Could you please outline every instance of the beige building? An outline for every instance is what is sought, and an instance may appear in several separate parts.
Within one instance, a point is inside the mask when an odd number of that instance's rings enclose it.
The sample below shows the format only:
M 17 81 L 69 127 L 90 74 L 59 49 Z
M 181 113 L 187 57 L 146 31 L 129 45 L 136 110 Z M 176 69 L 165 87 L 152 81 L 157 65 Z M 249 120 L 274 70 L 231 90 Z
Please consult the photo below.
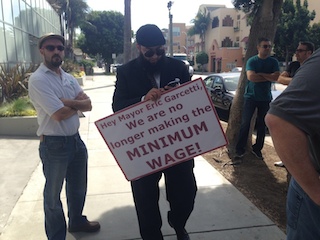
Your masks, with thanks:
M 250 28 L 247 24 L 246 17 L 244 13 L 233 8 L 227 8 L 223 5 L 209 5 L 200 5 L 199 11 L 209 13 L 211 21 L 207 29 L 205 36 L 205 51 L 209 57 L 209 62 L 207 66 L 207 72 L 229 72 L 232 68 L 243 65 L 243 61 L 247 45 Z M 197 42 L 197 38 L 196 40 L 195 53 L 201 51 L 201 41 Z
M 189 59 L 191 60 L 194 54 L 195 36 L 188 36 L 187 32 L 190 26 L 186 26 L 186 24 L 184 23 L 172 23 L 173 47 L 173 53 L 185 53 L 187 54 Z M 166 49 L 169 54 L 170 44 L 170 38 L 169 29 L 162 29 L 163 34 L 166 39 L 167 47 L 166 45 Z
M 186 35 L 190 26 L 186 26 L 185 23 L 173 23 L 173 53 L 186 53 L 191 61 L 195 55 L 201 51 L 205 51 L 209 57 L 209 61 L 206 67 L 208 72 L 227 72 L 236 67 L 242 67 L 247 45 L 250 27 L 247 23 L 247 18 L 245 13 L 232 8 L 228 8 L 224 5 L 216 5 L 204 4 L 199 6 L 199 11 L 209 13 L 210 17 L 210 22 L 205 35 L 205 45 L 203 50 L 202 45 L 199 35 L 191 36 Z M 308 0 L 309 7 L 309 11 L 316 10 L 316 19 L 311 23 L 320 22 L 320 0 Z M 167 40 L 167 51 L 169 48 L 169 36 L 168 29 L 162 29 Z M 196 65 L 194 69 L 198 69 Z
M 206 68 L 208 72 L 226 72 L 237 66 L 241 67 L 243 65 L 243 61 L 247 47 L 248 38 L 250 31 L 250 27 L 247 23 L 247 18 L 245 13 L 232 8 L 227 8 L 223 5 L 212 5 L 204 4 L 199 6 L 199 11 L 209 13 L 211 21 L 207 29 L 205 37 L 205 51 L 209 57 L 209 62 Z M 308 0 L 308 8 L 310 11 L 315 10 L 316 14 L 316 18 L 310 23 L 320 22 L 320 0 Z M 197 35 L 195 38 L 195 45 L 194 49 L 195 55 L 202 50 L 201 47 L 201 41 Z M 302 0 L 301 4 L 303 4 Z
M 316 14 L 315 18 L 311 23 L 311 24 L 315 23 L 319 23 L 320 21 L 320 1 L 318 0 L 308 0 L 308 7 L 309 11 L 315 10 Z M 301 0 L 301 4 L 303 5 L 303 0 Z

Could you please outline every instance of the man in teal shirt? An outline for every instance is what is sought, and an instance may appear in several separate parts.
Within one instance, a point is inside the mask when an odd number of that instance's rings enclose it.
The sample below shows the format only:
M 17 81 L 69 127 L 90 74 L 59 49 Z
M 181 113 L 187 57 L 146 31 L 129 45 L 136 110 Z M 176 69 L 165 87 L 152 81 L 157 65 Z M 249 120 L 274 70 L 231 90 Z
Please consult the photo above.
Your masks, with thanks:
M 272 99 L 271 88 L 272 82 L 277 81 L 279 74 L 279 63 L 274 57 L 270 57 L 271 47 L 271 43 L 269 39 L 263 38 L 259 38 L 257 48 L 258 54 L 248 59 L 246 66 L 247 82 L 244 97 L 244 102 L 241 126 L 238 141 L 236 147 L 236 157 L 241 158 L 244 156 L 252 117 L 257 108 L 257 115 L 256 128 L 257 132 L 256 141 L 252 148 L 252 152 L 258 159 L 263 159 L 261 151 L 263 147 L 264 143 L 266 126 L 264 120 L 265 115 L 269 109 L 269 104 Z

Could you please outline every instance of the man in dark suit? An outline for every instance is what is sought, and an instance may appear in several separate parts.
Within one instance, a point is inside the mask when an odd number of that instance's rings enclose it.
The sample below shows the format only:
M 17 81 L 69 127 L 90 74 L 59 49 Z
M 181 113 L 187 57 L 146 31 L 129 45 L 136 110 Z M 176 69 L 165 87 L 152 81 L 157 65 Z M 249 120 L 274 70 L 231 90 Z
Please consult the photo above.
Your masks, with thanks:
M 162 92 L 173 86 L 167 86 L 170 81 L 176 81 L 183 83 L 191 80 L 187 68 L 183 62 L 166 56 L 164 48 L 165 40 L 161 31 L 156 25 L 148 24 L 139 28 L 136 34 L 137 48 L 140 53 L 139 57 L 118 68 L 117 73 L 117 78 L 112 106 L 115 112 L 141 101 L 148 100 L 157 101 L 161 96 Z M 188 240 L 189 236 L 185 228 L 186 223 L 193 209 L 197 188 L 193 171 L 194 165 L 194 159 L 190 160 L 153 174 L 141 178 L 131 182 L 132 191 L 139 223 L 140 233 L 143 240 L 162 240 L 163 236 L 161 230 L 162 222 L 158 204 L 159 198 L 159 181 L 163 174 L 165 178 L 167 199 L 170 205 L 170 210 L 168 213 L 168 221 L 171 227 L 175 229 L 178 240 Z

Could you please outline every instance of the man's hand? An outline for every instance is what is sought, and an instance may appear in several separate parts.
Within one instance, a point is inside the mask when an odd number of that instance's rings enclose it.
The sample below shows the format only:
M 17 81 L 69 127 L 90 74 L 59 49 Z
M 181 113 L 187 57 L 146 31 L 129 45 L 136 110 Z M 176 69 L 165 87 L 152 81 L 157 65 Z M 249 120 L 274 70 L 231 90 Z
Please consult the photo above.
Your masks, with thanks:
M 166 89 L 160 88 L 161 89 L 153 88 L 145 95 L 145 96 L 144 100 L 148 100 L 157 101 L 159 98 L 160 100 L 160 98 L 162 94 L 165 90 Z
M 91 111 L 92 107 L 91 105 L 91 101 L 89 97 L 83 92 L 80 92 L 76 97 L 75 99 L 69 99 L 61 98 L 60 100 L 63 102 L 64 106 L 69 107 L 73 109 L 83 111 L 81 112 L 87 111 Z
M 290 77 L 288 72 L 285 71 L 281 73 L 277 80 L 277 82 L 278 82 L 284 85 L 289 85 L 290 81 L 291 83 L 292 78 Z
M 75 100 L 84 100 L 89 98 L 84 92 L 80 92 L 76 97 Z

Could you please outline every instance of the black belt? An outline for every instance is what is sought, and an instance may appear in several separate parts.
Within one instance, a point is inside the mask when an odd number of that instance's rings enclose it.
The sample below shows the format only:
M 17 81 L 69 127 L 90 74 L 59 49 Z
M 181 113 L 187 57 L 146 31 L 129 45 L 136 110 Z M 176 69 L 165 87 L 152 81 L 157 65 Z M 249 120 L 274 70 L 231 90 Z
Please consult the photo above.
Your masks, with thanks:
M 40 142 L 42 142 L 46 139 L 45 138 L 49 137 L 52 138 L 59 138 L 64 139 L 73 138 L 79 135 L 78 131 L 76 134 L 69 136 L 58 136 L 44 135 L 40 135 Z

